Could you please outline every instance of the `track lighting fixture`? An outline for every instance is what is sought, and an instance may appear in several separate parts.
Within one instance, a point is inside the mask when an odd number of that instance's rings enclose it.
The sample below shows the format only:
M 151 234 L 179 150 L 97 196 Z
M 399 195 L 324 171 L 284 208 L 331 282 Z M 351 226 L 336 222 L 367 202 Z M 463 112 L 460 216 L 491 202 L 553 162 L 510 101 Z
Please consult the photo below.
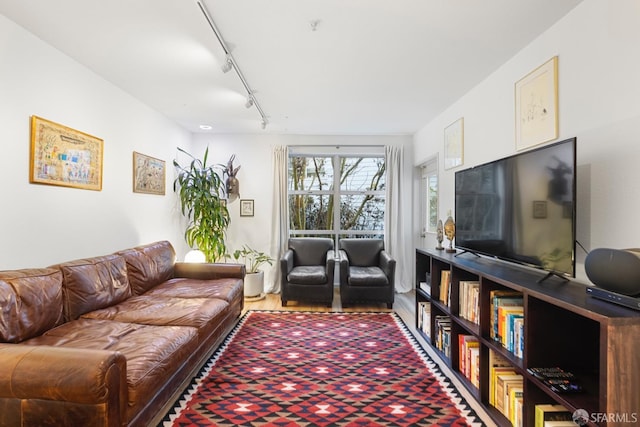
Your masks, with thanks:
M 227 54 L 225 57 L 225 60 L 221 68 L 224 74 L 230 71 L 233 67 L 233 63 L 231 59 L 230 55 Z
M 233 57 L 225 41 L 207 9 L 203 0 L 196 0 L 196 2 L 221 46 L 225 54 L 225 61 L 222 67 L 222 71 L 226 73 L 232 69 L 234 70 L 240 79 L 245 89 L 249 95 L 244 107 L 249 108 L 255 105 L 255 106 L 261 117 L 261 128 L 265 130 L 267 123 L 267 119 L 265 114 L 254 95 L 252 90 L 240 69 L 237 62 Z
M 249 95 L 246 100 L 245 105 L 246 108 L 250 108 L 254 105 L 254 101 L 252 95 Z

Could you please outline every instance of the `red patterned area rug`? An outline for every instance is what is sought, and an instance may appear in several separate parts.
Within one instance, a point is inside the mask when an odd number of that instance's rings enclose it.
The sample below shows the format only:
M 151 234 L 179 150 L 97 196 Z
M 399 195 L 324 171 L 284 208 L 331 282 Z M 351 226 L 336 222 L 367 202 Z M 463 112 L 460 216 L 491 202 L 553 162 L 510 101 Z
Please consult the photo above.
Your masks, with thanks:
M 393 313 L 330 313 L 249 311 L 221 347 L 216 351 L 159 426 L 421 426 L 481 426 L 482 422 L 416 341 L 398 316 Z

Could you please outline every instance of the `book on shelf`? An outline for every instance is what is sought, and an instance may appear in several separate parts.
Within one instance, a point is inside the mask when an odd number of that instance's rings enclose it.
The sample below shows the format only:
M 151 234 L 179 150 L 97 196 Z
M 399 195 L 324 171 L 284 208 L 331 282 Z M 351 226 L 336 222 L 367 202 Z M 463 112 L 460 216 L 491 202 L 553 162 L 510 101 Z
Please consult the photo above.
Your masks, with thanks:
M 523 421 L 523 414 L 524 396 L 524 392 L 516 392 L 514 389 L 515 397 L 514 395 L 512 414 L 511 422 L 514 427 L 523 427 L 524 422 Z
M 439 301 L 448 306 L 449 306 L 450 296 L 451 274 L 451 270 L 442 270 L 441 273 L 440 288 L 439 297 Z
M 504 373 L 515 374 L 513 367 L 508 360 L 499 354 L 492 350 L 489 350 L 489 403 L 495 407 L 496 405 L 496 388 L 497 376 Z
M 469 347 L 468 361 L 469 359 L 468 367 L 470 374 L 470 378 L 472 385 L 479 389 L 480 387 L 480 346 Z
M 420 282 L 419 284 L 419 288 L 426 294 L 429 296 L 431 295 L 431 287 L 430 282 Z
M 429 338 L 431 334 L 431 303 L 427 301 L 419 301 L 418 304 L 418 311 L 417 315 L 418 321 L 418 329 L 422 331 Z
M 459 312 L 461 317 L 474 323 L 479 324 L 479 281 L 459 281 Z
M 523 306 L 523 299 L 522 294 L 517 292 L 504 290 L 494 290 L 490 292 L 490 337 L 494 340 L 501 342 L 501 337 L 499 331 L 499 311 L 500 307 L 515 306 Z
M 435 336 L 435 342 L 436 348 L 443 352 L 446 357 L 450 359 L 451 344 L 450 346 L 451 334 L 451 318 L 443 315 L 439 315 L 434 318 L 435 328 L 434 332 Z
M 539 404 L 535 406 L 535 427 L 544 427 L 546 422 L 557 421 L 572 421 L 572 414 L 567 408 L 562 405 L 558 404 Z
M 520 342 L 515 341 L 514 323 L 516 319 L 524 319 L 524 306 L 499 306 L 498 311 L 498 335 L 499 341 L 504 348 L 515 354 L 515 347 L 520 345 Z
M 513 331 L 514 335 L 513 340 L 514 349 L 513 352 L 516 357 L 520 358 L 524 358 L 524 317 L 514 319 L 513 327 Z
M 521 425 L 522 415 L 522 401 L 524 393 L 523 388 L 523 382 L 518 383 L 508 388 L 508 396 L 504 396 L 508 399 L 508 406 L 504 405 L 508 408 L 508 414 L 506 414 L 514 427 Z
M 515 403 L 515 397 L 522 397 L 524 387 L 523 382 L 523 378 L 521 375 L 520 378 L 514 379 L 516 380 L 506 382 L 505 386 L 504 395 L 504 410 L 503 414 L 513 423 Z
M 496 375 L 495 394 L 496 392 L 495 401 L 495 408 L 508 418 L 509 402 L 509 387 L 523 386 L 523 377 L 521 374 L 504 372 Z
M 459 370 L 474 386 L 479 387 L 479 352 L 480 342 L 474 335 L 464 335 L 458 335 L 459 347 Z

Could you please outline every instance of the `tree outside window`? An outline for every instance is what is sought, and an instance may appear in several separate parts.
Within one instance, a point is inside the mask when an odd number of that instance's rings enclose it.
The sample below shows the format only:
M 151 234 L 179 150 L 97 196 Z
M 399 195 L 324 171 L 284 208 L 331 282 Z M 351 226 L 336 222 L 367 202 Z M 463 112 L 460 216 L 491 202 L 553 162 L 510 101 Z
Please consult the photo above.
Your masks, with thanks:
M 343 237 L 383 237 L 384 231 L 386 169 L 384 157 L 379 156 L 354 156 L 334 155 L 332 156 L 290 156 L 289 161 L 289 194 L 290 228 L 292 236 L 332 236 L 336 239 Z

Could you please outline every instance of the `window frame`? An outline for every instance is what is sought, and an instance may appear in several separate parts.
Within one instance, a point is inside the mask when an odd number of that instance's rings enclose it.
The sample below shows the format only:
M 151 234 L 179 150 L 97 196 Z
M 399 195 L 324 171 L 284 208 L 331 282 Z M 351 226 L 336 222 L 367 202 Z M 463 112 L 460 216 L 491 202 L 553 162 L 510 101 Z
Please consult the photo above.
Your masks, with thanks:
M 435 156 L 420 165 L 421 176 L 420 177 L 421 222 L 421 231 L 423 236 L 429 233 L 436 233 L 437 231 L 439 196 L 439 181 L 438 158 L 439 157 Z M 435 181 L 435 192 L 430 184 L 432 180 Z
M 363 151 L 340 150 L 344 147 L 336 147 L 336 152 L 316 152 L 312 150 L 290 150 L 288 162 L 291 165 L 291 159 L 297 157 L 326 157 L 331 158 L 333 173 L 332 187 L 327 190 L 294 190 L 289 188 L 290 168 L 287 168 L 288 179 L 287 192 L 287 200 L 296 195 L 302 195 L 333 196 L 333 226 L 328 230 L 311 229 L 299 230 L 289 229 L 289 237 L 304 236 L 312 236 L 333 237 L 336 244 L 340 238 L 357 236 L 384 237 L 384 220 L 381 230 L 345 230 L 341 228 L 340 208 L 340 201 L 342 196 L 356 195 L 380 197 L 384 200 L 384 216 L 387 210 L 386 189 L 378 190 L 342 190 L 340 182 L 340 162 L 342 158 L 373 158 L 380 159 L 385 162 L 385 186 L 386 184 L 386 157 L 383 150 L 376 149 Z

